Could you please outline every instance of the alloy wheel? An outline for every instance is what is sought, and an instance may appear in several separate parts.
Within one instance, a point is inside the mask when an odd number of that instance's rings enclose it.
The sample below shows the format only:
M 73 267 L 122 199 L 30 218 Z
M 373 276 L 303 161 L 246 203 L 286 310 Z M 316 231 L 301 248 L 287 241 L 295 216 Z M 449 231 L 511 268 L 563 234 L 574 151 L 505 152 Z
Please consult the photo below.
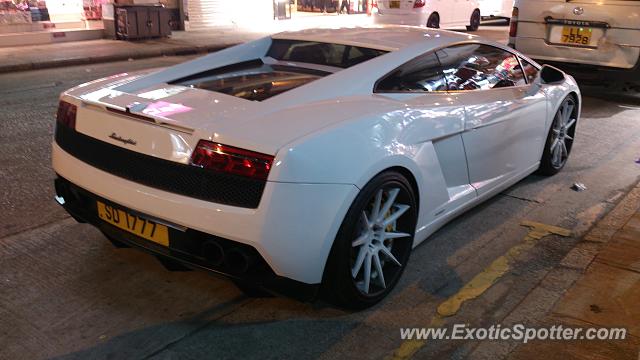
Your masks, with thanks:
M 568 158 L 573 141 L 574 128 L 577 122 L 576 115 L 576 105 L 574 100 L 570 96 L 564 100 L 555 116 L 551 131 L 552 131 L 552 140 L 550 144 L 549 152 L 551 155 L 551 164 L 554 168 L 559 169 L 563 167 Z
M 401 272 L 403 265 L 398 258 L 398 251 L 397 241 L 410 241 L 412 238 L 411 234 L 399 228 L 399 223 L 410 208 L 410 206 L 402 202 L 399 196 L 401 189 L 393 187 L 391 188 L 382 188 L 377 191 L 368 208 L 362 211 L 360 218 L 359 230 L 356 237 L 352 243 L 352 255 L 351 274 L 358 290 L 364 295 L 374 295 L 383 291 L 387 288 L 387 284 L 394 282 Z M 406 242 L 401 248 L 406 248 Z

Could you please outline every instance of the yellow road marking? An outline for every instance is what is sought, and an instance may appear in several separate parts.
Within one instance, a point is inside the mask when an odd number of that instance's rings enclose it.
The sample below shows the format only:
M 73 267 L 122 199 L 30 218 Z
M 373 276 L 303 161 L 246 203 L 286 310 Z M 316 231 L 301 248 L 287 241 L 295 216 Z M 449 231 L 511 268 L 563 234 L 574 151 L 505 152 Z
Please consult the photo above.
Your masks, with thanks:
M 432 328 L 444 326 L 445 318 L 456 314 L 465 302 L 477 298 L 487 290 L 510 269 L 510 266 L 518 255 L 534 247 L 536 241 L 546 236 L 554 234 L 560 236 L 567 237 L 571 235 L 571 231 L 566 229 L 550 225 L 529 221 L 524 221 L 520 224 L 531 229 L 524 238 L 522 243 L 514 246 L 503 255 L 494 260 L 491 264 L 467 283 L 460 290 L 438 306 L 437 312 L 433 317 L 427 327 Z M 386 359 L 391 359 L 398 360 L 411 358 L 415 353 L 425 345 L 426 340 L 411 339 L 413 340 L 405 340 L 397 350 L 390 356 Z
M 531 228 L 531 229 L 528 235 L 533 237 L 531 233 L 535 233 L 535 235 L 542 234 L 542 237 L 553 234 L 565 237 L 571 236 L 571 231 L 566 229 L 554 226 L 536 222 L 526 220 L 521 222 L 521 225 Z M 535 237 L 536 239 L 540 239 L 541 237 Z

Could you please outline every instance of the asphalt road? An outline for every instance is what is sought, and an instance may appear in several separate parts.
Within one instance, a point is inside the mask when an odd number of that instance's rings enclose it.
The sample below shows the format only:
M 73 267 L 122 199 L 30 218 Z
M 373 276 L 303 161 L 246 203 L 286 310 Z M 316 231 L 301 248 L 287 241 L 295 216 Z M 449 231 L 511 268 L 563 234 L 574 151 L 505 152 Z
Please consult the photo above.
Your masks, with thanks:
M 531 176 L 500 195 L 453 221 L 416 249 L 400 284 L 387 300 L 372 309 L 357 313 L 349 313 L 318 302 L 310 304 L 279 297 L 251 299 L 241 294 L 230 281 L 200 272 L 168 272 L 152 257 L 130 249 L 115 249 L 99 232 L 88 225 L 75 223 L 53 200 L 53 173 L 50 166 L 50 144 L 58 93 L 74 85 L 109 74 L 178 63 L 186 58 L 159 58 L 147 60 L 74 67 L 0 75 L 0 277 L 0 359 L 79 358 L 230 358 L 383 358 L 401 347 L 400 327 L 428 326 L 438 305 L 486 268 L 491 262 L 522 242 L 528 230 L 519 225 L 525 219 L 571 229 L 571 237 L 548 236 L 520 254 L 511 269 L 480 297 L 469 301 L 446 323 L 495 324 L 517 312 L 534 324 L 542 305 L 522 308 L 523 301 L 546 273 L 561 260 L 587 229 L 619 200 L 639 179 L 640 166 L 634 162 L 640 157 L 640 101 L 637 97 L 612 93 L 602 88 L 585 89 L 583 112 L 570 160 L 562 173 L 550 178 Z M 428 343 L 416 349 L 418 357 L 482 358 L 499 349 L 482 342 L 444 341 Z M 569 188 L 575 181 L 586 184 L 588 190 L 576 193 Z

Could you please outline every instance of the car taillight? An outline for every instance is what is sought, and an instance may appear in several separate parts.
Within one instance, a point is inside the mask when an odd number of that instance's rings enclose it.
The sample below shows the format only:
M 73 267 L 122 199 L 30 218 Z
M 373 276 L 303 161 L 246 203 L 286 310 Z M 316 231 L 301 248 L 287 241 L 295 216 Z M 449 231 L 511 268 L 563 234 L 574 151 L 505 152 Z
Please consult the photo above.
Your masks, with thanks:
M 426 2 L 426 0 L 415 0 L 413 8 L 420 8 L 425 6 Z
M 518 22 L 519 9 L 516 7 L 514 7 L 512 13 L 512 17 L 510 23 L 509 37 L 516 37 L 517 35 L 517 30 L 518 26 L 517 22 Z
M 67 102 L 60 100 L 56 118 L 58 123 L 62 124 L 72 129 L 75 129 L 76 122 L 77 106 Z
M 378 5 L 377 0 L 373 0 L 372 3 L 372 7 L 374 8 L 378 8 Z
M 200 140 L 191 157 L 191 164 L 195 166 L 236 175 L 262 180 L 266 180 L 273 162 L 274 158 L 273 156 L 242 149 L 204 140 Z

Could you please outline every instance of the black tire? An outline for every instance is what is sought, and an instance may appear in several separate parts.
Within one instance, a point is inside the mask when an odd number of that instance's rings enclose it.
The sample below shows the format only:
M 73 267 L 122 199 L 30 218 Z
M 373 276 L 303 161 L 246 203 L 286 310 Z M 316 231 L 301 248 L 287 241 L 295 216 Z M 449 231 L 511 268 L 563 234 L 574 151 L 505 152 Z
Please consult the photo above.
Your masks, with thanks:
M 544 149 L 539 168 L 538 173 L 542 175 L 549 176 L 557 174 L 565 165 L 571 151 L 575 136 L 575 132 L 577 125 L 578 102 L 574 95 L 568 95 L 562 102 L 558 110 L 555 115 L 546 140 Z M 566 154 L 561 148 L 560 161 L 558 163 L 558 158 L 553 155 L 557 145 L 556 140 L 565 142 Z M 570 109 L 569 124 L 563 128 L 563 112 Z
M 480 25 L 481 17 L 480 11 L 477 9 L 475 9 L 472 14 L 470 20 L 470 25 L 466 27 L 468 31 L 477 31 Z
M 437 13 L 432 13 L 428 19 L 427 24 L 426 23 L 427 28 L 438 28 L 440 27 L 440 23 L 439 14 Z
M 395 287 L 405 268 L 411 253 L 417 218 L 417 205 L 416 196 L 408 180 L 398 172 L 388 171 L 375 176 L 362 190 L 354 201 L 346 215 L 336 237 L 326 265 L 321 293 L 326 300 L 336 305 L 355 310 L 360 310 L 371 306 L 382 300 Z M 396 212 L 400 215 L 392 225 L 380 226 L 382 220 L 375 222 L 375 202 L 379 194 L 381 200 L 378 213 L 397 190 L 395 201 L 389 201 L 394 205 L 387 211 L 382 211 L 386 215 L 377 217 L 381 219 L 393 217 Z M 375 240 L 377 235 L 372 236 L 370 242 L 357 246 L 352 244 L 366 232 L 370 234 L 393 232 L 408 235 L 392 239 Z M 367 264 L 369 269 L 369 286 L 364 280 Z M 361 253 L 369 254 L 363 256 L 359 266 L 356 265 Z M 382 251 L 380 247 L 374 248 L 374 241 L 378 241 L 376 246 L 383 246 L 387 249 Z M 375 265 L 379 265 L 383 276 L 379 276 Z M 370 217 L 372 221 L 363 220 L 364 215 Z M 351 274 L 357 266 L 355 277 Z M 386 251 L 392 254 L 392 258 L 386 255 Z M 365 222 L 371 226 L 364 226 Z

